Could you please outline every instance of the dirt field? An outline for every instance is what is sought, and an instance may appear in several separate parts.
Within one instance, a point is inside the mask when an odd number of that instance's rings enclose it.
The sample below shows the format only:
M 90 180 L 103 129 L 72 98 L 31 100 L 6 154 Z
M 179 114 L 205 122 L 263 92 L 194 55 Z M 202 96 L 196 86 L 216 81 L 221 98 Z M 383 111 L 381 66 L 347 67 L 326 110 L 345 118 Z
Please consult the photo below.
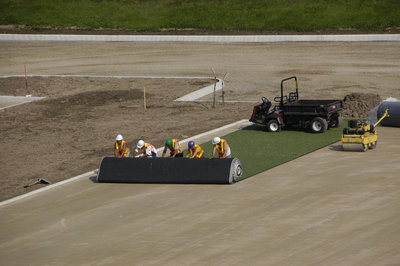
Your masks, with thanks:
M 40 178 L 44 178 L 52 182 L 57 182 L 97 168 L 102 156 L 113 156 L 113 144 L 118 133 L 123 134 L 132 149 L 139 139 L 145 139 L 159 148 L 169 136 L 182 139 L 249 116 L 249 104 L 225 104 L 223 107 L 219 105 L 217 110 L 213 109 L 211 104 L 173 102 L 174 99 L 211 84 L 210 80 L 133 79 L 48 78 L 31 78 L 29 94 L 45 96 L 45 100 L 3 110 L 0 119 L 2 126 L 0 133 L 1 137 L 1 175 L 0 188 L 1 200 L 38 188 L 38 186 L 27 189 L 23 188 L 23 184 L 28 184 Z M 5 95 L 15 94 L 25 95 L 29 92 L 19 88 L 25 83 L 24 79 L 11 78 L 13 79 L 0 79 L 0 94 Z M 143 90 L 146 86 L 147 110 L 143 109 Z M 18 159 L 14 156 L 19 152 Z
M 168 136 L 180 138 L 202 132 L 250 116 L 253 103 L 228 104 L 213 111 L 210 104 L 186 103 L 173 103 L 173 99 L 209 84 L 212 80 L 130 79 L 56 78 L 29 78 L 26 91 L 24 78 L 0 79 L 0 95 L 20 95 L 47 96 L 46 100 L 16 107 L 2 112 L 0 118 L 1 150 L 0 154 L 1 162 L 0 201 L 25 192 L 22 186 L 41 177 L 55 182 L 97 168 L 100 157 L 113 153 L 111 149 L 114 136 L 119 133 L 125 135 L 129 144 L 133 144 L 142 137 L 159 147 Z M 24 63 L 28 68 L 28 74 L 44 75 L 55 74 L 130 75 L 165 76 L 212 76 L 211 68 L 215 68 L 220 78 L 227 72 L 226 88 L 226 100 L 258 100 L 263 95 L 271 99 L 279 94 L 280 79 L 296 74 L 299 80 L 301 98 L 327 98 L 343 99 L 347 94 L 356 92 L 378 94 L 384 99 L 388 97 L 400 97 L 398 69 L 400 60 L 399 43 L 288 43 L 266 44 L 197 44 L 175 43 L 85 43 L 5 42 L 1 42 L 0 61 L 0 72 L 2 76 L 24 74 Z M 140 106 L 143 87 L 147 87 L 149 109 L 145 112 Z
M 112 145 L 116 134 L 123 133 L 131 146 L 142 137 L 160 147 L 167 137 L 185 138 L 250 116 L 253 103 L 219 105 L 215 111 L 208 103 L 175 103 L 173 99 L 209 84 L 210 80 L 152 79 L 30 78 L 28 91 L 22 78 L 0 79 L 0 94 L 46 96 L 46 100 L 18 106 L 0 112 L 0 188 L 0 201 L 25 192 L 24 185 L 40 177 L 56 182 L 97 168 L 101 156 L 112 154 Z M 390 97 L 400 98 L 400 43 L 294 43 L 254 44 L 126 43 L 0 42 L 0 75 L 23 75 L 24 64 L 28 64 L 28 74 L 46 75 L 56 74 L 127 75 L 162 76 L 211 76 L 211 68 L 215 68 L 220 78 L 229 71 L 226 86 L 226 100 L 258 100 L 262 95 L 272 99 L 279 94 L 280 79 L 293 75 L 299 78 L 300 98 L 342 98 L 353 92 L 378 94 L 383 99 Z M 135 250 L 137 263 L 149 264 L 153 262 L 162 264 L 209 263 L 221 262 L 225 264 L 249 261 L 260 264 L 265 261 L 262 248 L 257 250 L 257 234 L 269 237 L 256 229 L 259 222 L 251 219 L 255 229 L 246 232 L 255 239 L 252 259 L 231 254 L 231 259 L 223 259 L 218 251 L 223 252 L 227 246 L 234 248 L 235 244 L 224 241 L 237 241 L 245 236 L 223 228 L 225 224 L 234 231 L 243 226 L 239 221 L 250 214 L 245 212 L 236 217 L 233 211 L 225 215 L 239 223 L 217 220 L 207 226 L 216 226 L 222 233 L 216 235 L 204 228 L 187 228 L 190 236 L 211 234 L 219 240 L 215 253 L 204 246 L 211 243 L 204 238 L 198 242 L 192 238 L 186 256 L 178 255 L 179 251 L 185 252 L 185 233 L 160 236 L 163 227 L 156 226 L 154 234 L 146 233 L 136 242 L 126 239 Z M 118 254 L 113 250 L 114 258 L 99 257 L 91 253 L 74 261 L 75 247 L 88 244 L 92 253 L 96 250 L 90 243 L 101 236 L 101 227 L 108 225 L 97 222 L 95 230 L 98 235 L 82 242 L 76 242 L 61 261 L 52 256 L 50 261 L 43 261 L 36 257 L 37 264 L 44 264 L 126 263 L 133 258 L 127 253 Z M 273 223 L 271 234 L 276 241 L 290 240 L 283 227 L 278 227 L 280 211 L 274 208 L 275 217 L 267 217 L 274 199 L 259 196 L 267 203 L 258 205 L 261 221 Z M 163 187 L 156 186 L 156 190 L 177 190 L 187 204 L 179 204 L 175 213 L 189 212 L 192 207 L 199 212 L 203 211 L 194 201 L 190 204 L 190 192 L 199 198 L 199 203 L 206 201 L 207 191 L 192 186 L 185 192 L 183 187 Z M 262 178 L 248 181 L 239 186 L 244 190 L 248 187 L 254 197 L 247 196 L 247 205 L 257 201 L 257 194 L 264 195 L 271 183 Z M 221 193 L 232 193 L 222 188 L 207 186 L 211 191 L 210 198 L 222 201 L 218 207 L 208 204 L 204 212 L 212 216 L 237 198 L 222 198 Z M 140 212 L 150 206 L 151 213 L 143 213 L 139 228 L 153 220 L 159 222 L 157 209 L 142 201 L 134 211 Z M 296 216 L 287 220 L 287 225 L 301 223 L 305 236 L 311 241 L 317 237 L 306 234 L 307 219 Z M 135 192 L 126 187 L 126 197 L 142 194 L 155 187 L 140 185 Z M 384 167 L 373 171 L 389 178 L 396 188 L 392 170 Z M 330 167 L 339 175 L 349 172 L 347 168 L 339 168 L 332 164 L 322 164 L 326 172 Z M 148 92 L 148 111 L 140 107 L 143 86 Z M 337 210 L 345 212 L 347 206 L 353 206 L 351 188 L 343 201 L 349 204 Z M 290 213 L 285 211 L 287 199 L 283 198 L 277 206 L 290 218 Z M 328 258 L 332 265 L 344 263 L 332 253 Z M 278 187 L 286 185 L 277 181 L 275 193 L 291 193 L 291 189 L 279 191 Z M 103 237 L 116 241 L 122 230 Z M 151 249 L 149 245 L 155 241 L 153 237 L 161 239 L 158 248 Z M 364 265 L 366 256 L 358 249 L 359 262 Z M 55 220 L 61 219 L 61 227 L 67 230 L 61 216 L 54 211 Z M 288 185 L 296 181 L 287 179 L 296 172 L 287 172 L 286 181 Z M 319 190 L 315 196 L 321 203 L 324 190 Z M 296 263 L 277 256 L 275 262 Z M 389 263 L 396 260 L 389 247 Z M 340 249 L 339 255 L 349 259 L 349 254 Z M 331 179 L 322 179 L 320 186 L 328 185 Z M 53 249 L 57 255 L 66 242 Z M 393 139 L 400 135 L 397 131 L 389 131 Z M 199 260 L 195 260 L 197 247 L 201 250 Z M 195 214 L 180 217 L 192 221 Z M 377 246 L 372 243 L 365 246 L 366 251 Z M 398 158 L 391 156 L 392 164 L 398 164 Z M 348 248 L 356 249 L 363 239 Z M 3 228 L 13 223 L 11 218 L 5 223 Z M 326 239 L 335 239 L 333 234 L 326 234 Z M 107 249 L 108 244 L 102 242 L 101 250 Z M 317 213 L 310 213 L 310 221 L 316 217 Z M 126 229 L 135 230 L 135 225 L 131 224 Z M 166 205 L 180 201 L 177 197 Z M 395 247 L 395 239 L 391 238 L 391 247 Z M 57 234 L 54 239 L 46 239 L 52 242 L 60 238 Z M 352 232 L 351 226 L 341 232 Z M 330 151 L 330 159 L 338 156 Z M 247 208 L 237 204 L 236 210 Z M 73 234 L 84 228 L 77 226 Z M 246 237 L 239 247 L 246 246 Z M 296 254 L 296 247 L 292 246 L 292 254 Z M 300 175 L 307 179 L 307 171 Z M 151 198 L 155 203 L 162 198 Z M 167 244 L 172 244 L 171 249 L 165 249 Z M 312 197 L 303 199 L 312 203 Z M 384 232 L 390 235 L 394 228 Z M 245 194 L 233 193 L 240 198 Z M 6 259 L 14 258 L 9 252 Z M 27 247 L 33 255 L 35 249 Z M 392 224 L 393 219 L 382 223 Z M 167 255 L 170 250 L 176 257 Z M 340 223 L 347 223 L 344 216 Z M 297 190 L 293 193 L 308 193 Z M 340 215 L 334 212 L 326 215 Z M 152 250 L 152 256 L 145 249 Z M 197 216 L 200 220 L 208 217 Z M 259 191 L 252 186 L 260 186 Z M 341 202 L 330 201 L 334 205 Z M 371 186 L 380 186 L 378 182 Z M 309 244 L 305 238 L 303 244 Z M 116 223 L 123 228 L 123 223 Z M 390 217 L 391 205 L 388 210 Z

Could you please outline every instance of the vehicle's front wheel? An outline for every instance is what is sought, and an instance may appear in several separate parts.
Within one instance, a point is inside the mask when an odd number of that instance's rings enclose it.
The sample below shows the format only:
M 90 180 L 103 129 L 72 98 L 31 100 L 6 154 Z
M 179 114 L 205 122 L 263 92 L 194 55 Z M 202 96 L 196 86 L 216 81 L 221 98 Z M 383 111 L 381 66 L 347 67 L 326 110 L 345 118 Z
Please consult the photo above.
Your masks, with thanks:
M 279 132 L 281 130 L 281 126 L 276 119 L 271 119 L 273 120 L 269 120 L 266 125 L 268 130 L 268 131 L 273 132 Z
M 313 133 L 322 133 L 326 131 L 328 127 L 328 125 L 327 121 L 323 118 L 319 117 L 315 117 L 311 122 L 311 124 L 310 128 Z

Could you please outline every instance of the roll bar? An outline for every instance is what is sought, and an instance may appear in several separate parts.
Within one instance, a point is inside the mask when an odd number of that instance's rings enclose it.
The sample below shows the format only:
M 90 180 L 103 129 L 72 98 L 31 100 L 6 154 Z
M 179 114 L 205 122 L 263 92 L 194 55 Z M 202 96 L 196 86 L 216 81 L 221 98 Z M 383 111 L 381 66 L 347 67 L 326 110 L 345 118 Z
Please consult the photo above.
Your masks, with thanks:
M 284 105 L 283 104 L 285 98 L 287 101 L 287 96 L 283 94 L 283 84 L 284 82 L 289 80 L 294 79 L 295 81 L 296 92 L 293 92 L 289 93 L 289 101 L 294 98 L 296 100 L 298 100 L 299 96 L 298 91 L 298 85 L 297 78 L 296 76 L 293 76 L 286 78 L 281 81 L 281 97 L 276 97 L 273 99 L 277 102 L 280 102 L 280 105 Z

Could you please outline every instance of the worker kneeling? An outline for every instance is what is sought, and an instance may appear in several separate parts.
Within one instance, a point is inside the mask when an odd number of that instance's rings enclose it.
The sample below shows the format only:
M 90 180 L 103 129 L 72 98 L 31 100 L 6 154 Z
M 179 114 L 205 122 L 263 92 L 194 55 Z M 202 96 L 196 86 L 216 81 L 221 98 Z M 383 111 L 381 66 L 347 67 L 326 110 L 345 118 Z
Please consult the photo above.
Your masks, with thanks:
M 149 143 L 145 143 L 143 140 L 139 140 L 133 156 L 134 158 L 140 150 L 142 152 L 142 156 L 139 157 L 147 157 L 156 158 L 157 156 L 157 151 L 154 146 Z
M 183 154 L 180 143 L 179 142 L 177 139 L 173 139 L 169 138 L 168 140 L 167 138 L 165 145 L 162 155 L 162 157 L 165 157 L 167 149 L 171 150 L 170 151 L 170 156 L 171 158 L 178 157 L 183 157 Z
M 231 151 L 229 146 L 226 140 L 218 137 L 215 137 L 212 141 L 213 147 L 213 151 L 211 156 L 210 159 L 214 158 L 216 151 L 218 151 L 218 154 L 219 158 L 231 158 Z
M 192 141 L 189 141 L 188 144 L 188 149 L 187 153 L 186 158 L 204 158 L 204 150 L 200 147 L 201 146 L 194 143 L 196 142 Z
M 118 134 L 116 138 L 116 142 L 114 143 L 115 151 L 114 149 L 114 154 L 116 158 L 124 158 L 129 157 L 130 153 L 127 142 L 124 140 L 122 135 L 120 134 Z

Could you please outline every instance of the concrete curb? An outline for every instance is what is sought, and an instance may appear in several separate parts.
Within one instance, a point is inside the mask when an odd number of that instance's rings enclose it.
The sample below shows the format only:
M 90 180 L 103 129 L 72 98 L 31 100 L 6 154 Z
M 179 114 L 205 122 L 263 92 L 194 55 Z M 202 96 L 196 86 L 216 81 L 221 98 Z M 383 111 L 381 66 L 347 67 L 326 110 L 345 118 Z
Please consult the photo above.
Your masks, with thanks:
M 40 100 L 46 98 L 44 97 L 34 97 L 30 96 L 26 95 L 28 96 L 0 96 L 0 104 L 10 102 L 15 103 L 4 107 L 0 107 L 0 110 L 16 106 L 30 102 Z
M 214 85 L 210 85 L 208 86 L 193 92 L 185 95 L 179 98 L 174 100 L 175 101 L 194 101 L 202 97 L 214 92 Z M 217 91 L 222 89 L 223 88 L 223 84 L 222 80 L 218 79 L 215 85 L 215 90 Z
M 348 35 L 241 35 L 237 36 L 227 35 L 146 35 L 63 35 L 45 34 L 0 34 L 0 41 L 86 41 L 109 42 L 198 42 L 221 43 L 252 43 L 275 42 L 352 42 L 388 41 L 400 41 L 400 34 L 370 34 Z

